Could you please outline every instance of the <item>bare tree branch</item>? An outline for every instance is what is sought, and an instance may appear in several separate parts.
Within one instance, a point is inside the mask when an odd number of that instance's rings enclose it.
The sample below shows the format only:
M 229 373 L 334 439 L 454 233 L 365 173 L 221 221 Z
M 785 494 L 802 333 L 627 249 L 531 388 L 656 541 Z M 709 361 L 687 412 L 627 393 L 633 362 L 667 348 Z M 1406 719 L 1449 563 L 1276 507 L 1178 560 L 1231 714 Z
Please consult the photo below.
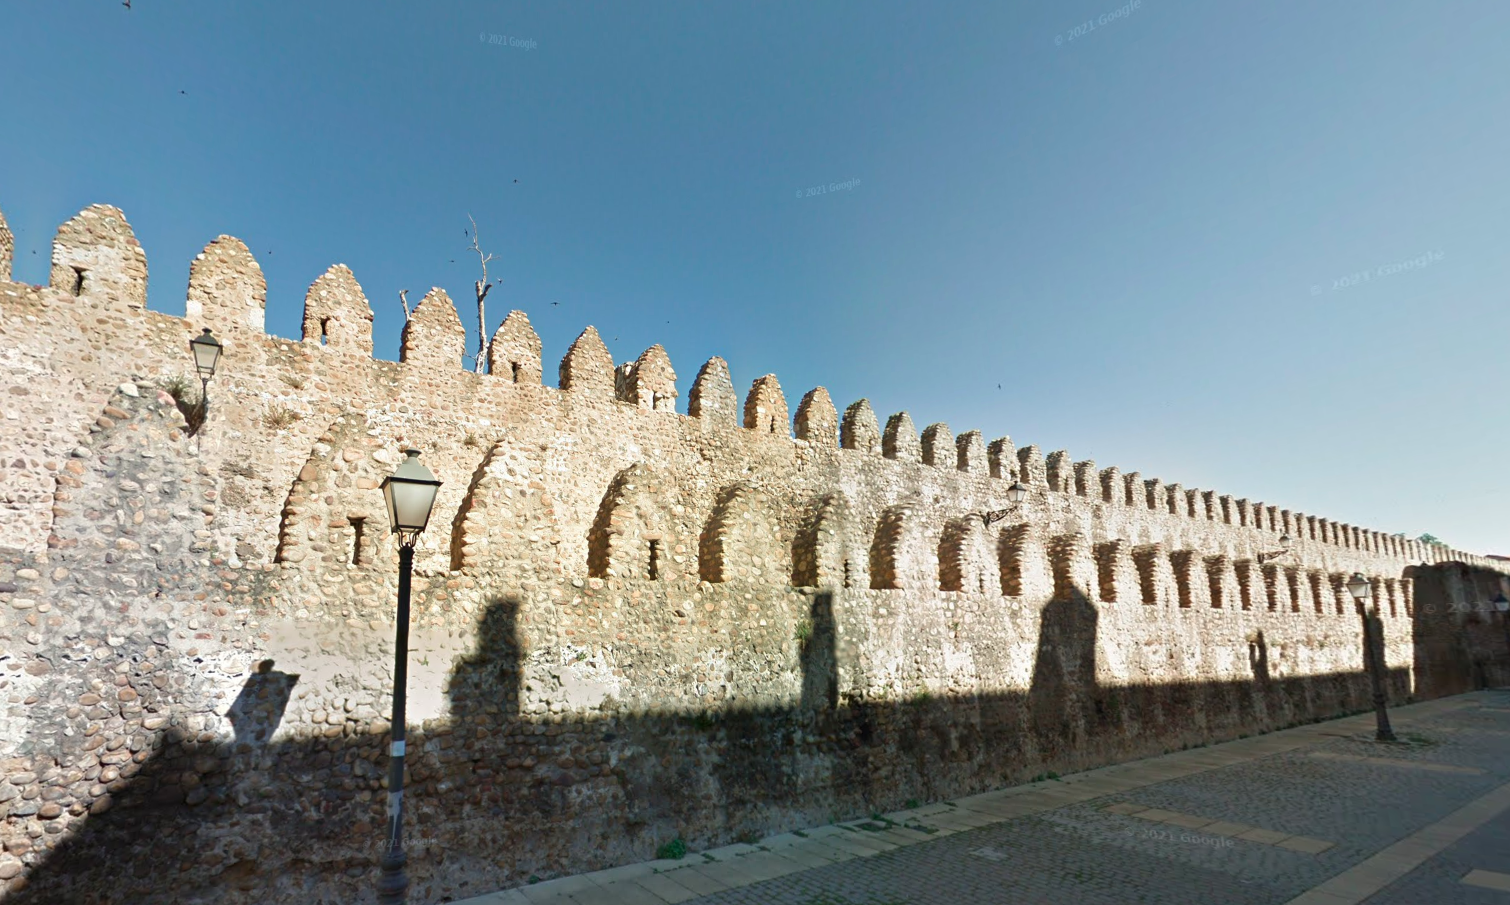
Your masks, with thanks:
M 478 255 L 482 271 L 482 278 L 474 283 L 477 304 L 478 340 L 478 349 L 475 362 L 475 373 L 485 373 L 487 356 L 490 340 L 486 333 L 485 298 L 491 286 L 488 280 L 487 264 L 494 256 L 490 253 L 485 255 L 479 245 L 475 220 L 468 214 L 469 220 L 472 224 L 470 235 L 472 240 L 471 247 Z
M 409 290 L 405 289 L 399 292 L 400 297 L 404 312 L 406 324 L 410 318 L 410 309 L 408 305 L 406 296 L 408 291 Z

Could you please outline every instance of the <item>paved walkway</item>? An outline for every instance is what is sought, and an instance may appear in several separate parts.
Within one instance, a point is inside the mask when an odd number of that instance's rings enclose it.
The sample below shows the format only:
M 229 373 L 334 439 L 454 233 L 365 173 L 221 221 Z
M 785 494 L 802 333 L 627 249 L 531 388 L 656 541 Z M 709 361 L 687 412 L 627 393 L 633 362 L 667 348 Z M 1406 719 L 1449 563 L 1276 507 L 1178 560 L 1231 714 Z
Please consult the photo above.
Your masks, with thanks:
M 1398 744 L 1372 742 L 1373 714 L 1350 717 L 893 813 L 691 854 L 679 861 L 654 861 L 545 882 L 465 900 L 457 905 L 957 905 L 1016 903 L 1095 905 L 1233 903 L 1237 905 L 1430 905 L 1434 903 L 1510 905 L 1510 691 L 1484 691 L 1392 709 Z

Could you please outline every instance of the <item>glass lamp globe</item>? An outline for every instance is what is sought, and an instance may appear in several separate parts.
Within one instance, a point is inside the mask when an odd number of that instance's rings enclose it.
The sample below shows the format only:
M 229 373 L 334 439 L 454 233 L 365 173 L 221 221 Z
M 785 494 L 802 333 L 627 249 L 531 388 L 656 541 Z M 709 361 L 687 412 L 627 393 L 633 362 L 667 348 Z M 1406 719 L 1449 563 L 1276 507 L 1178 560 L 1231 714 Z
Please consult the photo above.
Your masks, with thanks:
M 392 531 L 409 542 L 425 529 L 441 482 L 419 460 L 420 450 L 408 448 L 406 459 L 393 474 L 385 478 L 381 486 L 384 495 Z
M 189 342 L 194 356 L 197 371 L 202 380 L 208 380 L 214 373 L 223 349 L 222 344 L 212 336 L 210 328 L 203 328 L 202 334 Z

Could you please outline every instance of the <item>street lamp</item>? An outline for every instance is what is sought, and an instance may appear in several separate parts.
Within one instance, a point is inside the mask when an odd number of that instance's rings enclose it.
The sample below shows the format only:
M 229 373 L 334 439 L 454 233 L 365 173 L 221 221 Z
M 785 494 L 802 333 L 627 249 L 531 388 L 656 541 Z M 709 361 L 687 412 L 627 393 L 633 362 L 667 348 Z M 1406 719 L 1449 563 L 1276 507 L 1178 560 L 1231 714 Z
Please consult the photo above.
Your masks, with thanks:
M 200 424 L 207 415 L 207 382 L 214 374 L 223 350 L 222 344 L 212 336 L 210 328 L 205 327 L 200 336 L 191 340 L 189 344 L 202 385 Z
M 406 858 L 402 842 L 402 805 L 405 747 L 405 702 L 411 577 L 414 545 L 426 526 L 441 482 L 418 460 L 419 450 L 409 449 L 405 460 L 394 473 L 384 479 L 381 486 L 392 530 L 400 539 L 399 559 L 400 565 L 392 717 L 392 743 L 390 751 L 388 798 L 389 830 L 388 848 L 383 856 L 377 889 L 379 905 L 402 905 L 406 902 L 409 880 L 405 872 Z
M 1281 550 L 1266 552 L 1260 552 L 1257 556 L 1257 561 L 1260 565 L 1291 552 L 1293 541 L 1289 534 L 1283 534 L 1279 540 Z
M 1028 493 L 1028 489 L 1019 482 L 1015 482 L 1007 491 L 1007 495 L 1010 505 L 1004 509 L 981 513 L 984 525 L 988 529 L 992 524 L 1005 518 L 1024 500 Z
M 1345 586 L 1356 602 L 1363 624 L 1366 666 L 1370 674 L 1376 718 L 1376 741 L 1396 741 L 1390 726 L 1387 713 L 1381 663 L 1383 643 L 1381 638 L 1377 650 L 1373 638 L 1372 624 L 1363 602 L 1370 596 L 1371 586 L 1367 578 L 1360 573 L 1354 573 Z
M 1502 628 L 1505 635 L 1507 649 L 1510 649 L 1510 599 L 1507 599 L 1505 592 L 1501 591 L 1491 603 L 1492 607 L 1501 614 L 1502 620 Z

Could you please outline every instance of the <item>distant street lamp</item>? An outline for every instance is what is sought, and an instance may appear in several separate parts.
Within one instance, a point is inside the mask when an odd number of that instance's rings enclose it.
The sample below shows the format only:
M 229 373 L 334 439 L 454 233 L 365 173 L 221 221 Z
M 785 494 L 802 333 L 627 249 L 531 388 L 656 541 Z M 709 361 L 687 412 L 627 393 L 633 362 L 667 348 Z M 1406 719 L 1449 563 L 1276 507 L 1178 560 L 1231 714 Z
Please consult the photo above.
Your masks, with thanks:
M 1279 540 L 1281 549 L 1276 551 L 1264 552 L 1257 554 L 1257 562 L 1261 565 L 1272 560 L 1285 555 L 1291 552 L 1293 541 L 1289 534 L 1283 534 Z
M 409 883 L 405 868 L 407 859 L 402 844 L 402 804 L 405 751 L 405 702 L 413 547 L 426 526 L 441 482 L 418 460 L 419 450 L 409 449 L 405 460 L 393 474 L 385 478 L 381 485 L 393 533 L 400 535 L 399 559 L 400 565 L 392 717 L 392 741 L 389 766 L 389 841 L 380 866 L 382 871 L 377 887 L 379 905 L 405 905 Z
M 200 336 L 193 339 L 189 343 L 195 362 L 197 372 L 202 384 L 201 407 L 201 421 L 207 414 L 208 403 L 207 392 L 207 382 L 214 374 L 223 350 L 222 344 L 212 336 L 210 328 L 206 327 Z
M 1366 667 L 1370 675 L 1376 719 L 1376 741 L 1396 741 L 1388 719 L 1384 686 L 1382 657 L 1383 639 L 1379 638 L 1379 645 L 1376 650 L 1370 618 L 1363 601 L 1370 597 L 1371 585 L 1367 578 L 1360 573 L 1354 573 L 1346 585 L 1349 592 L 1355 599 L 1363 624 Z
M 1016 509 L 1028 494 L 1028 489 L 1019 482 L 1015 482 L 1007 491 L 1007 495 L 1010 505 L 1006 508 L 983 513 L 980 514 L 983 520 L 985 527 L 989 529 L 992 524 L 1005 518 Z
M 1510 649 L 1510 599 L 1507 599 L 1506 595 L 1502 590 L 1491 603 L 1494 609 L 1499 612 L 1501 616 L 1502 626 L 1506 640 L 1507 649 Z

